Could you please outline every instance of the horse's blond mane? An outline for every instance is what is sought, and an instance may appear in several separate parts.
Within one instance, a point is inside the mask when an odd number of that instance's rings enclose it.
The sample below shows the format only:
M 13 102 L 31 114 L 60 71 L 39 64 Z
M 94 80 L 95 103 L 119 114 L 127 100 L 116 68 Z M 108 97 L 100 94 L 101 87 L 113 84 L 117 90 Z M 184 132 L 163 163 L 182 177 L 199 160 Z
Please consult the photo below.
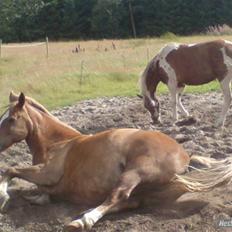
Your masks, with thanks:
M 38 110 L 51 116 L 53 115 L 42 105 L 35 100 L 29 97 L 26 97 L 26 102 L 28 103 L 32 106 Z
M 61 124 L 68 128 L 73 130 L 77 132 L 76 129 L 73 128 L 65 123 L 64 123 L 58 119 L 58 118 L 53 115 L 42 105 L 32 98 L 26 96 L 26 101 L 28 104 L 41 112 L 42 112 L 48 115 L 53 118 L 53 119 L 57 121 Z
M 40 112 L 44 113 L 54 120 L 55 120 L 60 124 L 61 124 L 65 127 L 70 129 L 80 134 L 80 132 L 79 132 L 75 129 L 65 123 L 61 121 L 56 117 L 49 112 L 45 107 L 35 100 L 34 99 L 27 96 L 25 96 L 26 102 L 27 105 L 32 107 L 34 109 L 39 111 Z M 9 107 L 15 106 L 17 103 L 19 98 L 20 97 L 12 92 L 10 96 L 10 102 Z
M 32 98 L 27 96 L 25 96 L 26 102 L 28 104 L 38 110 L 51 116 L 53 115 L 42 105 L 38 102 Z M 12 103 L 13 105 L 18 102 L 19 98 L 19 95 L 16 94 L 12 91 L 10 94 L 9 101 L 10 99 L 10 104 L 8 105 L 9 107 Z

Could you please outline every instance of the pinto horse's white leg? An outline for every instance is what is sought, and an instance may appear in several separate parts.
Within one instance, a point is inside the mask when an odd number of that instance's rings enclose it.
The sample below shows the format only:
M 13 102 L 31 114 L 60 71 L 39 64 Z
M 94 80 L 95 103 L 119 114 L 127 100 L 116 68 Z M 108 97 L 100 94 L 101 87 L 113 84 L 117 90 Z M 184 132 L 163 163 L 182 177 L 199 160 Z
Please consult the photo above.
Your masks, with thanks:
M 231 81 L 232 73 L 229 72 L 226 76 L 221 82 L 220 80 L 220 85 L 224 96 L 224 100 L 221 114 L 220 118 L 218 120 L 217 119 L 216 126 L 224 126 L 224 124 L 227 112 L 230 106 L 231 102 L 231 92 L 230 85 Z
M 181 111 L 185 116 L 189 116 L 189 112 L 185 109 L 181 101 L 181 95 L 184 89 L 184 87 L 179 88 L 177 90 L 178 94 L 178 98 L 177 102 L 178 106 Z
M 120 209 L 127 207 L 130 207 L 128 208 L 139 206 L 133 202 L 127 204 L 126 202 L 130 196 L 131 193 L 134 189 L 141 181 L 141 179 L 137 172 L 138 171 L 131 170 L 133 171 L 128 171 L 123 174 L 119 183 L 114 189 L 111 194 L 109 198 L 108 197 L 104 203 L 92 210 L 84 214 L 85 215 L 81 218 L 73 221 L 71 223 L 67 225 L 66 230 L 71 231 L 82 230 L 91 229 L 94 224 L 106 214 L 110 212 L 114 212 Z
M 4 210 L 5 206 L 9 199 L 10 198 L 7 192 L 8 185 L 9 181 L 9 178 L 7 177 L 3 177 L 0 183 L 0 211 Z
M 172 110 L 173 114 L 173 118 L 174 122 L 178 120 L 177 101 L 178 103 L 178 95 L 176 86 L 172 85 L 168 85 L 169 91 L 170 91 L 171 99 Z

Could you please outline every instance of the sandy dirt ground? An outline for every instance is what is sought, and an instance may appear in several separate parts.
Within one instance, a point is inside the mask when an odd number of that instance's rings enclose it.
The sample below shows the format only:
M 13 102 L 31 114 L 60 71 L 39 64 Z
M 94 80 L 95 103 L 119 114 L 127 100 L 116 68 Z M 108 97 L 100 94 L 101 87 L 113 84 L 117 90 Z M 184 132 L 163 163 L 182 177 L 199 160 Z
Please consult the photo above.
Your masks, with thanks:
M 222 97 L 220 93 L 209 93 L 201 95 L 194 95 L 188 94 L 183 96 L 183 104 L 195 118 L 196 122 L 189 125 L 175 126 L 171 121 L 171 111 L 169 99 L 166 95 L 160 97 L 161 103 L 161 110 L 163 122 L 162 125 L 152 125 L 149 115 L 142 105 L 141 99 L 137 98 L 116 97 L 114 98 L 103 98 L 92 100 L 87 100 L 74 105 L 55 110 L 52 113 L 60 119 L 82 132 L 87 134 L 94 133 L 111 128 L 121 128 L 125 127 L 134 128 L 140 128 L 148 130 L 159 130 L 178 140 L 191 155 L 193 154 L 221 159 L 232 155 L 232 112 L 230 111 L 227 116 L 227 120 L 223 131 L 213 126 L 220 113 L 222 102 Z M 225 227 L 219 226 L 220 222 L 232 219 L 232 185 L 227 185 L 206 193 L 188 193 L 181 197 L 175 205 L 167 207 L 152 204 L 146 207 L 140 209 L 108 215 L 98 222 L 91 231 L 102 232 L 118 232 L 125 231 L 130 232 L 155 231 L 180 232 L 193 231 L 197 232 L 204 231 L 232 231 L 232 227 Z M 63 225 L 77 218 L 81 210 L 79 207 L 68 202 L 53 202 L 44 206 L 32 205 L 22 197 L 29 190 L 34 189 L 33 185 L 18 179 L 13 179 L 9 191 L 11 198 L 6 211 L 0 214 L 0 232 L 56 232 L 63 231 Z M 23 142 L 15 145 L 0 155 L 0 169 L 1 171 L 10 166 L 31 164 L 31 157 L 27 147 Z

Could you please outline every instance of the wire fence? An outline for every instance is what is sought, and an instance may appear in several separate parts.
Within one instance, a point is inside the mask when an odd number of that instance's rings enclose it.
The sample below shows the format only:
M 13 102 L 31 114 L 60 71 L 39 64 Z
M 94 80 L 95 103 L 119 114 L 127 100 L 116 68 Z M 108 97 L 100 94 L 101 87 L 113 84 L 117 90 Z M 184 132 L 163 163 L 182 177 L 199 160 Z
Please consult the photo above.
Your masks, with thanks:
M 46 44 L 46 42 L 42 42 L 40 43 L 36 43 L 21 45 L 6 45 L 2 44 L 1 47 L 4 48 L 20 48 L 29 47 L 38 46 Z
M 45 42 L 41 42 L 28 44 L 23 44 L 13 45 L 3 44 L 3 42 L 0 38 L 0 58 L 2 58 L 2 48 L 24 48 L 33 47 L 45 45 L 46 49 L 46 57 L 50 56 L 49 55 L 49 43 L 48 38 L 47 36 Z

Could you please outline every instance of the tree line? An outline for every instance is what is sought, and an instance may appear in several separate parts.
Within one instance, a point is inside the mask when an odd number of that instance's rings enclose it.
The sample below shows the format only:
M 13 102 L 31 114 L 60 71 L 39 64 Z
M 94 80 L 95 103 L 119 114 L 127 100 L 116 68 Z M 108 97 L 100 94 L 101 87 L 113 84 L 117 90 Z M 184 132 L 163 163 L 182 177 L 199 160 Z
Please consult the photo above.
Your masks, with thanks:
M 187 35 L 204 32 L 209 26 L 216 27 L 225 24 L 232 26 L 232 0 L 0 0 L 0 39 L 6 42 L 19 41 L 30 41 L 39 40 L 47 36 L 51 39 L 55 40 L 76 39 L 125 38 L 155 36 L 160 36 L 166 32 L 170 32 L 180 35 Z

